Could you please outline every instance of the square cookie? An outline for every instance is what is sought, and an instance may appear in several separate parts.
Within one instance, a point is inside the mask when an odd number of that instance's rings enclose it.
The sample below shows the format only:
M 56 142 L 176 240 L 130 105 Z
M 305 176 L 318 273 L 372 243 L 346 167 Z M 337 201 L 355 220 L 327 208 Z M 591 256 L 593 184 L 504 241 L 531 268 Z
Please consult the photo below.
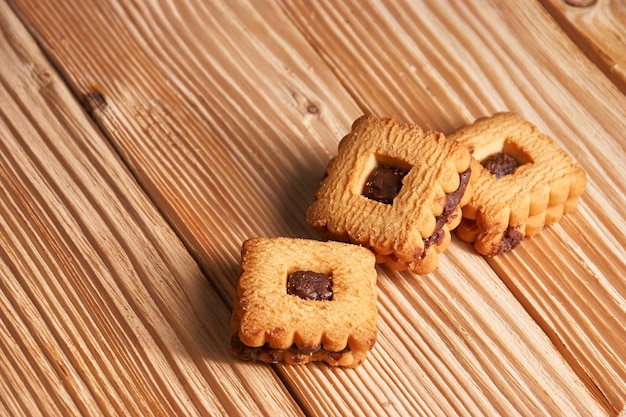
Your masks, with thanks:
M 242 244 L 241 273 L 234 302 L 231 323 L 231 349 L 239 358 L 274 363 L 302 364 L 314 361 L 323 361 L 334 366 L 356 367 L 363 362 L 376 341 L 377 300 L 375 258 L 374 254 L 365 248 L 339 242 L 326 242 L 294 238 L 251 238 Z
M 379 263 L 386 263 L 396 270 L 408 269 L 418 274 L 425 274 L 434 270 L 438 263 L 438 254 L 444 251 L 450 243 L 450 231 L 459 224 L 461 217 L 460 205 L 468 201 L 471 195 L 469 150 L 460 144 L 446 139 L 442 133 L 432 131 L 424 132 L 419 126 L 412 124 L 401 124 L 392 119 L 379 119 L 373 116 L 363 116 L 354 122 L 351 131 L 340 141 L 337 154 L 328 164 L 326 175 L 316 190 L 316 199 L 307 211 L 307 221 L 323 238 L 354 243 L 370 248 L 375 252 Z
M 482 118 L 450 135 L 449 139 L 459 142 L 469 147 L 472 153 L 472 176 L 476 177 L 473 196 L 463 208 L 463 218 L 456 232 L 462 240 L 473 243 L 478 252 L 488 257 L 512 250 L 521 243 L 524 237 L 536 234 L 546 226 L 559 221 L 563 215 L 575 209 L 586 186 L 586 174 L 551 138 L 539 131 L 537 127 L 509 111 Z

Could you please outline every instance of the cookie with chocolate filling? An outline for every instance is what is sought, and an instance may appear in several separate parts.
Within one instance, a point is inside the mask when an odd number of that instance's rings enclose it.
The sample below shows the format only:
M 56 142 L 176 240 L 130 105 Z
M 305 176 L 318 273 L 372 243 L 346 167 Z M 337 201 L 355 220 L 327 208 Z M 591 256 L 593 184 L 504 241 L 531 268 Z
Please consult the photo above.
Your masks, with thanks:
M 315 361 L 322 361 L 334 366 L 356 367 L 363 362 L 376 341 L 377 306 L 375 255 L 366 248 L 339 242 L 329 242 L 292 238 L 252 238 L 242 244 L 241 273 L 234 302 L 231 323 L 231 350 L 242 359 L 274 363 L 303 364 Z
M 461 219 L 460 205 L 468 201 L 471 195 L 469 150 L 461 144 L 446 140 L 442 133 L 423 130 L 415 124 L 401 124 L 392 119 L 381 119 L 371 116 L 362 116 L 354 122 L 351 131 L 340 141 L 337 154 L 328 164 L 326 175 L 317 188 L 314 201 L 307 211 L 307 222 L 321 234 L 323 238 L 354 243 L 370 248 L 375 252 L 379 263 L 386 263 L 398 270 L 409 269 L 418 274 L 433 272 L 438 262 L 438 254 L 444 251 L 450 243 L 450 231 L 458 225 Z
M 581 167 L 573 162 L 571 157 L 558 147 L 553 139 L 539 131 L 537 127 L 513 113 L 505 112 L 482 118 L 450 135 L 449 139 L 467 145 L 472 152 L 472 175 L 475 179 L 474 195 L 463 208 L 461 223 L 457 229 L 457 234 L 462 240 L 473 243 L 477 251 L 484 255 L 491 256 L 512 250 L 520 244 L 525 236 L 535 235 L 546 226 L 559 221 L 563 215 L 575 209 L 586 186 L 586 176 Z

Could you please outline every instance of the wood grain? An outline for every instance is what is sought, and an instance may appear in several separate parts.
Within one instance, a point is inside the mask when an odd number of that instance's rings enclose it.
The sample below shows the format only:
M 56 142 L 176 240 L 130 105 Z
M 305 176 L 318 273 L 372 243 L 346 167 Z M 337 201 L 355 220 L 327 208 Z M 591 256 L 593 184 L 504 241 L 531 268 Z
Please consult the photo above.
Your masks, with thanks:
M 542 3 L 564 30 L 595 64 L 605 73 L 608 78 L 620 88 L 626 94 L 626 6 L 624 2 L 613 0 L 600 0 L 587 7 L 573 7 L 564 1 L 556 0 L 541 0 Z
M 30 9 L 27 1 L 23 5 L 33 18 L 48 20 L 41 28 L 43 42 L 51 42 L 48 52 L 54 61 L 58 61 L 79 97 L 89 99 L 95 91 L 105 105 L 90 106 L 95 118 L 143 186 L 173 223 L 181 227 L 181 237 L 207 270 L 228 303 L 232 294 L 239 247 L 243 237 L 259 233 L 277 235 L 310 233 L 302 218 L 312 191 L 349 120 L 360 114 L 348 96 L 333 96 L 332 91 L 341 91 L 341 84 L 326 70 L 316 77 L 310 63 L 315 61 L 315 55 L 297 35 L 300 43 L 288 43 L 294 32 L 277 22 L 279 11 L 269 8 L 261 16 L 239 4 L 233 4 L 231 9 L 219 2 L 198 2 L 179 7 L 163 2 L 137 4 L 97 3 L 76 7 L 70 3 Z M 61 23 L 67 18 L 75 19 L 75 26 Z M 245 24 L 239 19 L 250 14 Z
M 283 414 L 300 415 L 300 410 L 270 369 L 231 361 L 227 342 L 230 313 L 179 240 L 98 131 L 7 6 L 1 2 L 0 83 L 0 251 L 0 414 L 13 416 L 60 415 L 174 415 Z
M 597 339 L 599 322 L 616 335 L 624 334 L 624 212 L 623 160 L 624 96 L 576 47 L 538 3 L 466 2 L 258 2 L 163 1 L 125 2 L 11 0 L 11 4 L 76 96 L 62 98 L 63 107 L 81 102 L 112 148 L 61 128 L 57 136 L 74 138 L 78 153 L 97 168 L 87 178 L 106 178 L 102 186 L 112 187 L 108 166 L 101 163 L 117 152 L 139 184 L 117 173 L 114 193 L 97 199 L 66 197 L 51 206 L 72 208 L 69 217 L 79 224 L 65 242 L 92 235 L 85 249 L 106 272 L 102 293 L 113 292 L 128 303 L 131 313 L 117 313 L 113 333 L 139 325 L 143 347 L 128 335 L 119 339 L 114 348 L 131 358 L 118 364 L 104 363 L 96 341 L 100 325 L 85 326 L 73 315 L 67 319 L 79 328 L 76 341 L 91 340 L 92 359 L 72 368 L 76 373 L 94 370 L 132 382 L 137 390 L 126 396 L 114 378 L 83 382 L 85 391 L 112 391 L 134 406 L 129 413 L 142 414 L 144 403 L 166 398 L 163 414 L 192 410 L 245 415 L 255 406 L 271 412 L 284 400 L 288 411 L 295 412 L 294 402 L 308 415 L 613 415 L 624 407 L 624 357 L 621 337 Z M 314 237 L 303 218 L 326 164 L 353 120 L 366 111 L 449 132 L 479 116 L 506 109 L 516 111 L 548 132 L 583 165 L 591 180 L 579 210 L 511 254 L 487 261 L 456 240 L 441 258 L 438 270 L 424 278 L 379 268 L 379 340 L 367 362 L 353 371 L 322 366 L 270 367 L 238 363 L 226 353 L 227 307 L 234 292 L 241 241 L 253 235 Z M 28 233 L 14 258 L 23 260 L 24 268 L 57 262 L 39 257 L 60 252 L 42 227 Z M 142 194 L 139 185 L 178 235 L 213 286 L 196 293 L 200 273 Z M 19 410 L 47 386 L 14 389 L 6 383 L 7 406 Z M 30 383 L 32 360 L 26 353 L 17 356 L 9 369 L 23 385 Z M 85 193 L 97 188 L 72 170 L 64 175 Z M 83 293 L 73 296 L 85 310 L 104 308 Z M 54 403 L 77 401 L 82 391 L 76 388 Z M 21 333 L 26 325 L 12 317 L 2 321 Z M 81 260 L 82 272 L 98 283 L 88 261 Z M 140 238 L 154 228 L 165 229 L 161 237 Z M 76 289 L 48 291 L 61 300 Z M 20 148 L 26 166 L 38 157 Z M 66 115 L 60 126 L 84 126 Z M 73 166 L 57 155 L 60 173 Z M 92 211 L 84 208 L 95 206 L 96 229 L 88 226 Z M 30 240 L 39 241 L 46 237 L 36 250 L 26 246 Z M 217 349 L 216 357 L 203 356 L 204 349 Z M 6 182 L 21 183 L 23 173 Z M 49 99 L 34 107 L 50 108 Z M 286 399 L 282 382 L 293 399 Z M 177 270 L 190 267 L 189 276 Z M 46 281 L 46 272 L 35 281 Z

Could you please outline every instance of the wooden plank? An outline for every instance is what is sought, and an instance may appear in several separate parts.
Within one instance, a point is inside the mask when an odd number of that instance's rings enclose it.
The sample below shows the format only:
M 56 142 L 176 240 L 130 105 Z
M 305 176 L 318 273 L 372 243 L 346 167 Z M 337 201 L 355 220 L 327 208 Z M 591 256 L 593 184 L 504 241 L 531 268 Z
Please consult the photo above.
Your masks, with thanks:
M 600 69 L 620 88 L 622 92 L 626 93 L 626 9 L 622 3 L 617 1 L 540 0 L 545 7 L 571 38 Z
M 341 8 L 325 3 L 296 2 L 285 7 L 293 19 L 351 91 L 375 113 L 411 120 L 448 132 L 476 118 L 504 110 L 512 110 L 527 118 L 551 135 L 581 164 L 588 174 L 589 184 L 578 211 L 567 216 L 562 222 L 529 241 L 512 254 L 489 259 L 491 265 L 584 378 L 588 375 L 590 384 L 598 386 L 617 411 L 626 407 L 626 326 L 624 277 L 626 273 L 626 239 L 621 231 L 626 224 L 624 208 L 626 187 L 620 177 L 625 167 L 623 132 L 626 127 L 626 100 L 559 30 L 539 5 L 495 2 L 466 2 L 453 8 L 444 2 L 429 5 L 398 2 L 361 7 L 355 2 L 344 2 Z M 459 252 L 454 246 L 449 252 L 452 257 Z M 353 63 L 359 61 L 359 71 L 354 71 Z
M 303 221 L 303 214 L 330 155 L 335 151 L 337 138 L 344 134 L 347 121 L 358 116 L 359 111 L 350 97 L 332 95 L 342 86 L 331 73 L 321 70 L 320 77 L 313 74 L 310 62 L 316 62 L 316 54 L 303 43 L 290 45 L 288 39 L 295 33 L 280 23 L 279 13 L 270 9 L 261 17 L 240 4 L 226 5 L 198 2 L 179 7 L 163 2 L 150 2 L 140 5 L 119 3 L 50 4 L 43 9 L 28 1 L 13 4 L 31 25 L 43 25 L 37 28 L 52 60 L 58 63 L 78 95 L 149 193 L 174 224 L 181 228 L 181 237 L 215 282 L 225 299 L 230 299 L 235 283 L 234 274 L 242 238 L 260 232 L 258 225 L 264 224 L 264 234 L 305 236 L 312 233 Z M 264 45 L 257 38 L 281 43 Z M 225 17 L 235 20 L 225 25 Z
M 184 247 L 88 117 L 5 2 L 0 3 L 0 153 L 0 414 L 15 416 L 64 415 L 232 415 L 236 412 L 246 415 L 301 415 L 300 409 L 271 369 L 231 361 L 227 343 L 229 311 Z
M 314 189 L 339 140 L 356 117 L 368 110 L 419 122 L 428 127 L 455 127 L 473 115 L 477 101 L 501 103 L 513 98 L 492 90 L 482 95 L 470 88 L 454 93 L 464 82 L 432 48 L 420 65 L 430 71 L 428 95 L 422 95 L 423 81 L 416 66 L 401 74 L 390 59 L 383 65 L 373 58 L 387 58 L 386 37 L 414 29 L 414 21 L 395 22 L 388 14 L 359 28 L 358 36 L 368 43 L 359 45 L 356 38 L 316 40 L 325 34 L 343 35 L 342 29 L 369 21 L 364 15 L 350 23 L 351 11 L 324 4 L 282 10 L 276 3 L 251 4 L 191 1 L 180 4 L 156 0 L 136 4 L 90 1 L 37 4 L 23 0 L 12 3 L 140 182 L 183 240 L 226 301 L 233 295 L 240 243 L 252 235 L 314 237 L 303 219 Z M 424 278 L 380 268 L 379 276 L 380 338 L 369 360 L 356 370 L 332 369 L 323 366 L 279 367 L 275 369 L 309 415 L 448 415 L 452 414 L 607 415 L 611 408 L 600 391 L 578 377 L 540 328 L 485 261 L 456 241 L 436 272 Z M 502 65 L 498 55 L 477 59 L 477 67 L 466 70 L 481 77 L 480 68 Z M 454 23 L 465 22 L 463 13 L 447 6 L 446 15 Z M 430 3 L 405 7 L 412 13 L 432 14 Z M 378 14 L 377 4 L 354 3 L 351 8 Z M 424 50 L 429 49 L 430 37 L 416 32 Z M 406 49 L 407 37 L 392 45 Z M 422 49 L 414 47 L 406 51 L 420 56 Z M 455 96 L 451 104 L 445 101 L 449 90 Z M 511 95 L 525 96 L 518 85 Z M 316 22 L 317 33 L 306 28 Z M 332 57 L 341 57 L 346 62 L 336 63 Z

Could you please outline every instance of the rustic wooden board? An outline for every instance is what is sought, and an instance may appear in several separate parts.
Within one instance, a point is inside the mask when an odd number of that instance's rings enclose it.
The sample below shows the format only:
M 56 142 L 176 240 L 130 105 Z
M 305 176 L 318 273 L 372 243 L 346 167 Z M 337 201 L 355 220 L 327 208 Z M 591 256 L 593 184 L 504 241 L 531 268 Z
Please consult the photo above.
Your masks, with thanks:
M 626 6 L 623 2 L 602 0 L 590 1 L 540 0 L 565 31 L 587 55 L 622 91 L 626 93 Z M 583 5 L 577 7 L 576 4 Z
M 5 3 L 0 4 L 0 168 L 0 416 L 151 415 L 248 415 L 275 414 L 301 415 L 301 411 L 271 369 L 232 361 L 227 343 L 230 312 L 181 243 L 86 114 Z
M 180 249 L 160 246 L 172 235 L 150 240 L 157 264 L 147 269 L 138 259 L 128 273 L 124 256 L 111 256 L 104 270 L 117 286 L 141 269 L 142 282 L 155 280 L 163 286 L 127 320 L 142 323 L 154 340 L 154 357 L 122 338 L 115 352 L 143 359 L 142 365 L 125 362 L 138 388 L 124 399 L 141 404 L 156 386 L 169 393 L 163 413 L 177 410 L 171 403 L 196 404 L 208 394 L 207 404 L 227 404 L 222 412 L 251 414 L 246 407 L 273 407 L 283 401 L 293 411 L 294 400 L 309 415 L 514 415 L 611 415 L 624 408 L 624 271 L 624 187 L 622 183 L 624 144 L 617 139 L 624 130 L 624 97 L 560 30 L 539 3 L 497 5 L 487 1 L 378 4 L 372 2 L 258 3 L 191 1 L 180 4 L 165 1 L 121 2 L 12 0 L 12 6 L 150 198 L 186 246 L 221 299 L 207 287 L 205 296 L 194 294 L 198 271 L 190 279 L 175 272 L 191 260 Z M 579 210 L 510 254 L 487 261 L 455 240 L 435 273 L 420 277 L 379 268 L 380 339 L 366 364 L 352 371 L 321 366 L 273 367 L 242 364 L 223 352 L 227 339 L 227 307 L 208 315 L 213 306 L 228 306 L 235 288 L 240 242 L 253 235 L 315 237 L 303 219 L 314 189 L 339 140 L 355 118 L 366 111 L 449 132 L 476 117 L 505 109 L 516 111 L 550 133 L 584 166 L 591 180 Z M 119 179 L 114 208 L 129 219 L 129 235 L 145 233 L 135 218 L 145 211 L 156 219 L 140 223 L 149 229 L 163 223 L 131 182 L 129 192 Z M 182 340 L 194 367 L 205 344 L 222 352 L 217 360 L 207 357 L 197 378 L 181 372 L 158 375 L 152 361 L 172 367 L 178 352 L 165 342 L 160 332 Z M 108 237 L 102 250 L 117 254 L 117 246 L 139 250 L 142 244 L 105 221 L 99 233 Z M 46 387 L 15 391 L 5 384 L 10 406 L 18 409 Z M 219 385 L 206 373 L 215 366 L 237 373 Z M 14 375 L 33 365 L 25 353 L 11 363 Z M 45 265 L 26 246 L 13 257 Z M 73 133 L 79 153 L 92 149 L 92 141 Z M 103 198 L 89 201 L 101 218 L 107 210 Z M 75 340 L 91 340 L 93 328 L 86 326 Z M 87 215 L 67 214 L 87 230 Z M 151 314 L 159 309 L 167 325 L 162 329 Z M 75 197 L 71 192 L 59 204 L 62 213 Z M 104 381 L 105 390 L 119 392 L 120 383 Z M 96 164 L 95 176 L 108 178 L 108 170 Z M 99 163 L 99 149 L 88 153 L 91 164 Z M 175 319 L 199 313 L 206 321 Z M 87 300 L 80 308 L 91 313 L 96 304 Z M 196 325 L 211 336 L 188 334 Z M 87 350 L 99 359 L 99 347 L 92 343 Z M 44 253 L 57 247 L 47 243 L 34 253 Z M 166 287 L 183 287 L 168 298 Z M 295 399 L 284 399 L 283 382 Z M 85 124 L 65 117 L 63 125 Z M 63 97 L 64 105 L 77 107 L 70 97 Z M 65 394 L 69 401 L 80 395 L 76 390 Z M 250 401 L 235 409 L 240 397 Z M 39 229 L 28 236 L 39 241 Z M 65 239 L 81 239 L 78 231 Z M 600 337 L 608 331 L 617 337 Z

